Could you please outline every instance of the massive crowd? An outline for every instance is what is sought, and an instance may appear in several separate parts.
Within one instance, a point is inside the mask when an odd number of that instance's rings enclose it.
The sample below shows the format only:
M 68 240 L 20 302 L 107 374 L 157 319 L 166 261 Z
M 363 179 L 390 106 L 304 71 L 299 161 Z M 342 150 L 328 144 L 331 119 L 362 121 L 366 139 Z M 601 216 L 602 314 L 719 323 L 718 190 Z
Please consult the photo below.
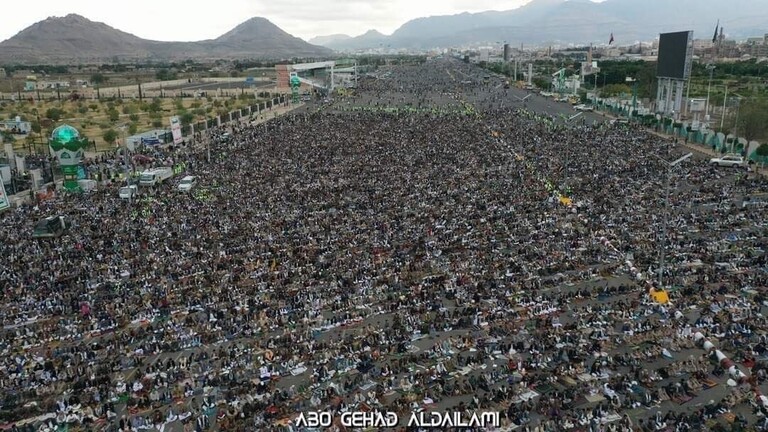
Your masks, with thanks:
M 303 411 L 394 411 L 404 417 L 417 410 L 501 412 L 501 430 L 553 431 L 768 430 L 768 408 L 761 397 L 766 371 L 766 221 L 764 211 L 741 206 L 741 198 L 767 186 L 762 178 L 720 170 L 695 157 L 672 171 L 664 281 L 672 301 L 662 304 L 647 295 L 652 284 L 657 288 L 667 169 L 655 156 L 672 161 L 685 152 L 672 141 L 635 127 L 583 122 L 575 125 L 512 101 L 515 97 L 492 83 L 484 83 L 479 70 L 455 61 L 437 60 L 423 65 L 393 67 L 377 80 L 362 80 L 354 95 L 255 125 L 239 125 L 208 131 L 211 162 L 203 149 L 182 147 L 156 158 L 182 160 L 200 182 L 190 193 L 179 193 L 170 183 L 130 204 L 118 198 L 114 184 L 83 195 L 65 195 L 2 213 L 0 280 L 0 364 L 1 424 L 12 430 L 170 430 L 301 430 L 294 420 Z M 41 241 L 30 238 L 35 220 L 54 214 L 64 214 L 73 226 L 63 237 Z M 93 162 L 101 173 L 121 164 L 119 156 Z

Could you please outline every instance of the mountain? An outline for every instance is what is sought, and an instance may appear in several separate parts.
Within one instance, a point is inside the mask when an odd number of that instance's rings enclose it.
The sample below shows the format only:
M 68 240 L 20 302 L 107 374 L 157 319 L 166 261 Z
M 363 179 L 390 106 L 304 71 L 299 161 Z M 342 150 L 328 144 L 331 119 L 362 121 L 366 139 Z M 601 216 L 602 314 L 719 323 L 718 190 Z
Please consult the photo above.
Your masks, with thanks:
M 430 48 L 490 44 L 496 45 L 506 41 L 516 45 L 520 43 L 532 45 L 607 43 L 612 32 L 618 44 L 631 44 L 641 40 L 653 40 L 659 33 L 672 31 L 693 30 L 695 38 L 710 39 L 718 18 L 728 37 L 739 38 L 763 35 L 768 29 L 764 23 L 768 13 L 768 1 L 730 0 L 724 9 L 722 0 L 643 0 L 608 0 L 598 3 L 587 0 L 534 0 L 521 7 L 511 10 L 424 17 L 406 22 L 390 36 L 367 42 L 363 35 L 337 44 L 327 44 L 331 48 L 352 50 L 371 49 L 380 47 L 426 49 Z
M 309 39 L 308 43 L 315 45 L 328 47 L 329 45 L 347 40 L 352 38 L 351 36 L 344 34 L 333 34 L 331 35 L 319 36 Z
M 288 34 L 265 18 L 252 18 L 216 39 L 194 42 L 164 42 L 147 40 L 75 14 L 71 14 L 64 17 L 51 17 L 30 26 L 11 38 L 0 43 L 0 64 L 65 64 L 119 61 L 143 61 L 201 59 L 231 59 L 264 58 L 277 59 L 297 57 L 324 57 L 332 54 L 332 50 L 310 44 Z
M 359 36 L 352 38 L 338 40 L 322 45 L 336 50 L 359 50 L 371 47 L 377 47 L 386 46 L 388 43 L 388 37 L 376 30 L 370 30 Z
M 310 44 L 285 32 L 265 18 L 255 17 L 237 26 L 232 30 L 214 40 L 211 45 L 217 51 L 222 50 L 227 53 L 227 57 L 243 58 L 250 57 L 274 57 L 276 53 L 280 53 L 279 57 L 311 57 L 331 54 L 330 50 Z

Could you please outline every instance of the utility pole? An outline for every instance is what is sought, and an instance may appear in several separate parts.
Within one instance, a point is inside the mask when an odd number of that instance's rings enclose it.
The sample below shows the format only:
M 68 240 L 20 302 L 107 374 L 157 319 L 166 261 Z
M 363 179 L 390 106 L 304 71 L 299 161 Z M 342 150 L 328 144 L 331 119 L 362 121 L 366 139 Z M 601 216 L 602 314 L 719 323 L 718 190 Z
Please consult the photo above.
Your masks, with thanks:
M 722 133 L 722 131 L 724 127 L 724 121 L 726 113 L 726 105 L 728 89 L 727 84 L 725 86 L 725 91 L 723 103 L 723 110 L 721 116 L 721 120 L 720 129 Z
M 664 217 L 662 223 L 662 232 L 660 245 L 658 279 L 659 289 L 664 289 L 663 278 L 665 263 L 665 252 L 666 246 L 670 203 L 669 202 L 669 198 L 671 186 L 671 177 L 673 168 L 682 162 L 693 156 L 693 153 L 689 153 L 672 162 L 669 162 L 662 158 L 654 154 L 651 154 L 658 159 L 662 160 L 666 166 L 667 170 L 664 210 Z
M 129 167 L 128 146 L 127 147 L 126 124 L 120 127 L 123 138 L 123 152 L 125 168 L 126 184 L 128 188 L 128 196 L 129 208 L 132 208 L 133 189 L 132 191 L 131 186 Z
M 707 96 L 705 112 L 705 120 L 709 121 L 708 120 L 709 118 L 709 113 L 711 84 L 713 76 L 713 72 L 716 66 L 710 63 L 705 67 L 709 70 L 710 74 L 708 87 L 707 92 Z

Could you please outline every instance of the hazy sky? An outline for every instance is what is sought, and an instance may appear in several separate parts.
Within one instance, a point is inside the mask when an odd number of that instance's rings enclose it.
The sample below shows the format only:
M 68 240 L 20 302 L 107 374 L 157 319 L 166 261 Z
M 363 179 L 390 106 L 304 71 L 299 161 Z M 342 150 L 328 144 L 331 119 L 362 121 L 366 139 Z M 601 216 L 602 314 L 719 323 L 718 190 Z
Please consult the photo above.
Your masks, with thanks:
M 215 0 L 211 1 L 181 0 L 38 0 L 29 8 L 20 3 L 4 16 L 0 32 L 0 40 L 6 40 L 30 25 L 51 16 L 63 16 L 69 13 L 75 13 L 147 39 L 167 41 L 193 41 L 217 37 L 249 18 L 256 16 L 265 17 L 292 35 L 306 39 L 316 36 L 340 33 L 356 36 L 370 29 L 375 29 L 389 35 L 406 21 L 418 17 L 490 10 L 504 10 L 513 9 L 525 4 L 531 0 Z

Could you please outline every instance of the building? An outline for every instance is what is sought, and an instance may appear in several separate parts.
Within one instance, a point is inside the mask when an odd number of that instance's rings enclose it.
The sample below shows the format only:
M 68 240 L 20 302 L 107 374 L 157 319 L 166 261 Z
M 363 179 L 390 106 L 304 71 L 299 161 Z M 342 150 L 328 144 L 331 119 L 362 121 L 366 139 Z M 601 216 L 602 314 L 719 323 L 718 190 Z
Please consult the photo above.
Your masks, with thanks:
M 31 123 L 26 121 L 22 121 L 18 116 L 13 120 L 0 121 L 0 130 L 5 131 L 9 131 L 14 134 L 25 135 L 31 132 Z

